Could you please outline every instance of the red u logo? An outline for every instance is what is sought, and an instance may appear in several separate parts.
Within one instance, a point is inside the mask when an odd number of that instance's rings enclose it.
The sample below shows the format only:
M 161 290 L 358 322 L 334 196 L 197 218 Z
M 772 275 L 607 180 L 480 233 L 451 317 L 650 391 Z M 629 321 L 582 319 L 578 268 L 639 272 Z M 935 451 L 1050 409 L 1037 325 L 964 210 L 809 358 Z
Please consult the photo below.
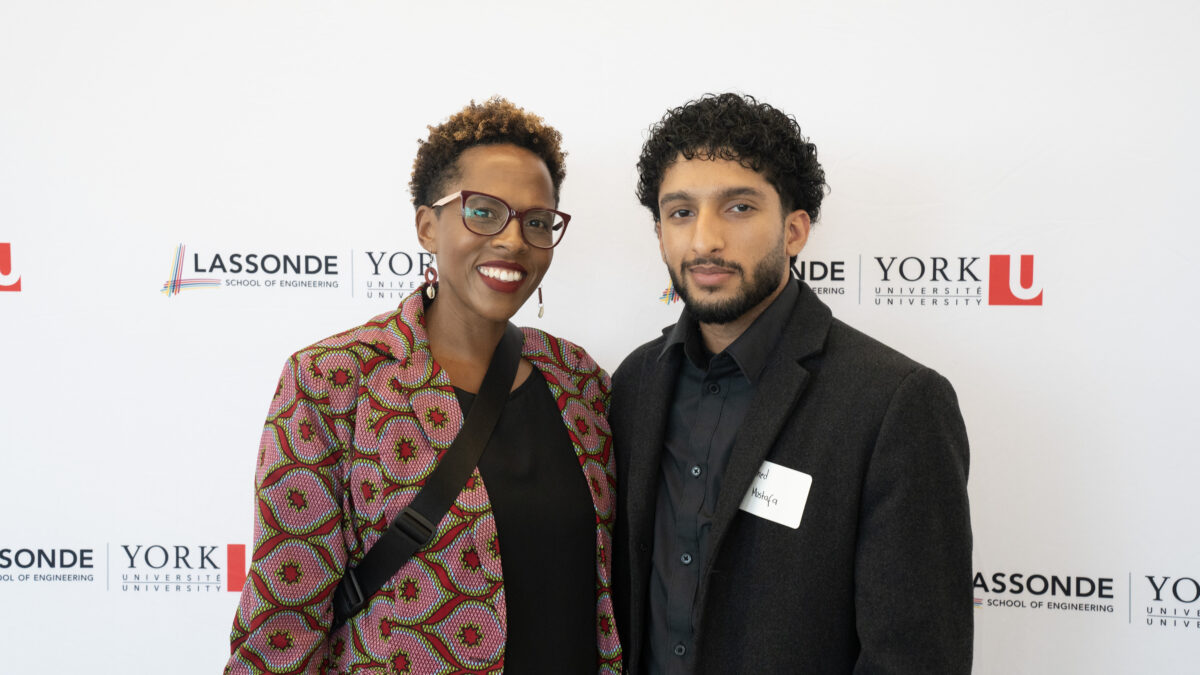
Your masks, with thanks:
M 1018 257 L 1007 255 L 991 255 L 989 271 L 989 305 L 1035 305 L 1039 306 L 1043 304 L 1043 293 L 1040 287 L 1035 286 L 1033 277 L 1034 255 L 1022 255 Z
M 21 280 L 20 276 L 13 273 L 13 266 L 11 254 L 11 243 L 0 243 L 0 292 L 8 291 L 11 292 L 16 292 L 21 290 Z

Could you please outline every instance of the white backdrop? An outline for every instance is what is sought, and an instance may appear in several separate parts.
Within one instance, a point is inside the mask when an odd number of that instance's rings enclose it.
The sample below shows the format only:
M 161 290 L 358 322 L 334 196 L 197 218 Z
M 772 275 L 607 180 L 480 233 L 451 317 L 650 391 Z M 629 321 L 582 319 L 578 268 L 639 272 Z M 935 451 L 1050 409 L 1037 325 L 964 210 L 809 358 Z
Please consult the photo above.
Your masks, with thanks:
M 1131 673 L 1191 670 L 1200 655 L 1200 547 L 1194 522 L 1200 461 L 1192 425 L 1198 401 L 1195 187 L 1200 181 L 1198 6 L 1188 2 L 926 2 L 449 3 L 351 2 L 5 2 L 0 3 L 0 627 L 6 672 L 220 672 L 241 575 L 237 549 L 250 541 L 252 475 L 258 432 L 279 368 L 289 352 L 393 307 L 417 278 L 403 263 L 419 253 L 406 186 L 417 137 L 470 100 L 501 93 L 560 128 L 570 155 L 562 205 L 575 218 L 545 283 L 546 317 L 527 306 L 517 318 L 580 342 L 609 370 L 679 312 L 657 299 L 667 284 L 646 212 L 635 202 L 635 164 L 646 127 L 668 108 L 712 90 L 749 92 L 795 115 L 819 148 L 832 190 L 805 255 L 810 273 L 839 262 L 840 279 L 812 279 L 840 318 L 943 372 L 956 385 L 972 441 L 971 493 L 977 569 L 975 673 Z M 1030 256 L 1040 306 L 990 304 L 1004 285 L 991 256 Z M 232 270 L 232 255 L 320 257 L 315 274 L 251 274 Z M 178 286 L 172 280 L 214 280 L 219 287 Z M 1071 576 L 1071 592 L 1041 590 Z

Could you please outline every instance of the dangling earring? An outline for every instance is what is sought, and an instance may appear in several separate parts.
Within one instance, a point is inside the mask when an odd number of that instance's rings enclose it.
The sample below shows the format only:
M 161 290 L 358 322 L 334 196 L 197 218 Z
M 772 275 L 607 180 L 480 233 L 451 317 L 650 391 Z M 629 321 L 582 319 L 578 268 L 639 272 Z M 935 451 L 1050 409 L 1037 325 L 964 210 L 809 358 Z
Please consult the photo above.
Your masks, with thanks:
M 542 318 L 544 314 L 543 296 L 542 292 L 542 288 L 540 285 L 538 288 L 538 302 L 539 306 L 538 313 L 538 317 Z
M 431 266 L 425 268 L 426 269 L 424 274 L 426 287 L 425 289 L 425 293 L 428 299 L 432 301 L 436 296 L 436 286 L 438 275 L 437 270 Z

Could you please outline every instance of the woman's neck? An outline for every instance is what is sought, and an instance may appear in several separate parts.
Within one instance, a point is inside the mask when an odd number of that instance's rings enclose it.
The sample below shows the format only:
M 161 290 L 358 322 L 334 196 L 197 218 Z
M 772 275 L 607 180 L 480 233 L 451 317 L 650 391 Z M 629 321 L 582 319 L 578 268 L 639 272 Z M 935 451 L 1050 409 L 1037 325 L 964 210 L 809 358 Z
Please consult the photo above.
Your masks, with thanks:
M 490 321 L 471 313 L 456 311 L 456 307 L 435 301 L 425 310 L 425 326 L 431 352 L 436 362 L 446 371 L 454 385 L 469 392 L 477 392 L 496 348 L 505 330 L 507 323 Z M 529 373 L 523 362 L 514 385 L 522 382 Z

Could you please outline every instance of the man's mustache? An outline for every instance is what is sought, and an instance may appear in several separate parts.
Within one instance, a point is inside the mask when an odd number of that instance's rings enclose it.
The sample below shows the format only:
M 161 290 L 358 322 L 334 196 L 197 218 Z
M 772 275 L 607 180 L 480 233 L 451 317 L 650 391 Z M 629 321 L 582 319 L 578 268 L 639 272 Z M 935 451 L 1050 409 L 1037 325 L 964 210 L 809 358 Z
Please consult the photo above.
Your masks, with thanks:
M 681 271 L 686 271 L 692 268 L 702 266 L 715 266 L 735 271 L 739 273 L 744 273 L 742 266 L 735 262 L 716 257 L 703 257 L 691 260 L 681 265 Z

